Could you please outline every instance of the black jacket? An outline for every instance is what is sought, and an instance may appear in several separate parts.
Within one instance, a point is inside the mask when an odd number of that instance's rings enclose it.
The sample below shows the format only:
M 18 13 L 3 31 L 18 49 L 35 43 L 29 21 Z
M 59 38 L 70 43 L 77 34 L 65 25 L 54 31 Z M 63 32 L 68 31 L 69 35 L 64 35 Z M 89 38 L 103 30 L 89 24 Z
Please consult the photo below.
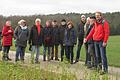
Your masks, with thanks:
M 0 30 L 0 41 L 2 37 L 2 32 Z
M 83 41 L 84 37 L 84 25 L 86 24 L 81 21 L 77 28 L 77 32 L 78 40 L 79 40 Z
M 65 35 L 64 36 L 66 28 L 67 25 L 61 25 L 59 29 L 60 33 L 60 38 L 59 42 L 60 40 L 60 44 L 63 44 L 64 39 Z
M 60 31 L 58 26 L 54 27 L 53 28 L 53 33 L 52 31 L 53 35 L 53 44 L 55 45 L 59 45 L 60 41 Z
M 52 47 L 54 45 L 53 42 L 53 28 L 51 27 L 45 27 L 43 31 L 43 43 L 45 47 Z
M 43 42 L 43 28 L 41 24 L 41 30 L 39 35 L 38 32 L 36 25 L 32 25 L 34 26 L 32 27 L 30 33 L 29 44 L 33 43 L 31 44 L 34 45 L 42 46 Z
M 86 38 L 88 36 L 94 25 L 93 23 L 93 25 L 89 25 L 86 33 L 85 36 Z M 86 42 L 89 44 L 93 44 L 94 42 L 93 43 L 93 38 L 92 38 Z

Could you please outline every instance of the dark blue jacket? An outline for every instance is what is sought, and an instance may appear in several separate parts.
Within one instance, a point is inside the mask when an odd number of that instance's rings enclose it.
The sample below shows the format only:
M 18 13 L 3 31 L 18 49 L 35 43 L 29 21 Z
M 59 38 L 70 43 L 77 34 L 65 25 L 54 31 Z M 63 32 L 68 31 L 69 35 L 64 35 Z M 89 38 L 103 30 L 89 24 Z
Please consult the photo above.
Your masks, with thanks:
M 65 46 L 74 46 L 75 45 L 77 41 L 76 32 L 74 28 L 69 29 L 67 28 L 66 28 L 65 32 L 64 36 L 65 34 L 64 41 Z

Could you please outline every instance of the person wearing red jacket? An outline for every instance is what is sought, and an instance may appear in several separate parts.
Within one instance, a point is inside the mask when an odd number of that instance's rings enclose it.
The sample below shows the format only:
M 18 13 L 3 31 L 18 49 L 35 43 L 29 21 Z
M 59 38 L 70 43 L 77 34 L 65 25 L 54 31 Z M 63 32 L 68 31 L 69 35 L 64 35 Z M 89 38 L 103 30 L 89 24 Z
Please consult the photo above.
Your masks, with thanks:
M 102 13 L 101 12 L 97 12 L 95 13 L 96 19 L 95 24 L 88 36 L 84 39 L 84 43 L 86 43 L 89 39 L 93 38 L 94 43 L 95 47 L 96 61 L 97 62 L 95 62 L 97 66 L 96 66 L 98 69 L 98 65 L 101 63 L 102 63 L 101 68 L 102 69 L 103 69 L 102 72 L 103 73 L 107 73 L 108 71 L 108 66 L 106 54 L 106 49 L 108 38 L 110 33 L 109 29 L 109 25 L 107 21 L 102 17 Z M 103 68 L 102 67 L 103 64 Z
M 6 60 L 11 60 L 8 55 L 10 47 L 11 45 L 12 47 L 12 39 L 14 32 L 11 26 L 11 21 L 6 21 L 6 23 L 2 30 L 2 34 L 3 38 L 2 41 L 3 51 L 3 55 L 2 60 L 8 61 Z

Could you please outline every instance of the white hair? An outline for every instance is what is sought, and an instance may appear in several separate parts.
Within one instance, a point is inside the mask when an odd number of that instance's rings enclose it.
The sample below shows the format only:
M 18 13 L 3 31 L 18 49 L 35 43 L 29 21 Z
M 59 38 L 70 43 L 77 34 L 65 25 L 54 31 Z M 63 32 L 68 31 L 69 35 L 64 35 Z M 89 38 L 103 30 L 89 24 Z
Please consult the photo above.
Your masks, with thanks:
M 36 17 L 35 24 L 38 20 L 41 24 L 41 19 L 37 18 Z
M 19 25 L 23 22 L 27 22 L 26 21 L 22 19 L 18 22 L 18 26 Z
M 90 20 L 90 17 L 87 17 L 87 21 Z
M 86 18 L 86 17 L 87 16 L 83 15 L 80 17 L 83 18 L 83 17 Z

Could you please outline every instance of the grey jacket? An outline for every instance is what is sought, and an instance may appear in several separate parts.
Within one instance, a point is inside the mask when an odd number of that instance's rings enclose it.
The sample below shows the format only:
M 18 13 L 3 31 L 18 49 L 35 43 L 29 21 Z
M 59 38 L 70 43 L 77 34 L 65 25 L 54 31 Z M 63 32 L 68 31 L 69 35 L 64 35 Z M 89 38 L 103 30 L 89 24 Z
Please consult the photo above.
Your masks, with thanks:
M 27 45 L 27 41 L 29 38 L 29 29 L 28 28 L 24 29 L 23 29 L 19 26 L 17 27 L 16 28 L 14 32 L 14 35 L 16 39 L 16 46 L 26 47 Z

